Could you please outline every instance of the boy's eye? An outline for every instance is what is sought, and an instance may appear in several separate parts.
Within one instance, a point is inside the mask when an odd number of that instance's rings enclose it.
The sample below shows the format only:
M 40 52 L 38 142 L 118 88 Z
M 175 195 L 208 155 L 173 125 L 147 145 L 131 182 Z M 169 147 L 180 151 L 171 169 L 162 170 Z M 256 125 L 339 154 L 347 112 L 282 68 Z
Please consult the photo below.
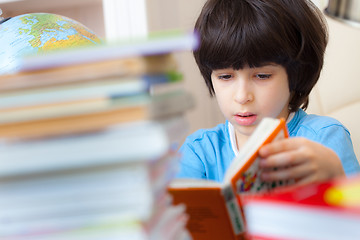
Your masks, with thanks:
M 256 74 L 256 78 L 257 78 L 261 80 L 269 79 L 271 76 L 271 74 Z
M 232 75 L 228 74 L 222 74 L 224 75 L 220 75 L 219 74 L 218 79 L 224 80 L 228 80 L 232 78 Z

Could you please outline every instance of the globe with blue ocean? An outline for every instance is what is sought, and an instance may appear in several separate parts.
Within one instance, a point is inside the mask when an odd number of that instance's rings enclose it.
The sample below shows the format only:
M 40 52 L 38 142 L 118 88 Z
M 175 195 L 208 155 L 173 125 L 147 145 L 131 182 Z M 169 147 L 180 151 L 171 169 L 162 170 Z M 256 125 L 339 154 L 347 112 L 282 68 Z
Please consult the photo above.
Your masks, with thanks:
M 99 44 L 103 41 L 91 30 L 82 24 L 72 19 L 60 15 L 47 13 L 29 13 L 7 19 L 3 19 L 0 25 L 0 74 L 8 74 L 16 72 L 20 68 L 21 59 L 25 56 L 58 50 Z

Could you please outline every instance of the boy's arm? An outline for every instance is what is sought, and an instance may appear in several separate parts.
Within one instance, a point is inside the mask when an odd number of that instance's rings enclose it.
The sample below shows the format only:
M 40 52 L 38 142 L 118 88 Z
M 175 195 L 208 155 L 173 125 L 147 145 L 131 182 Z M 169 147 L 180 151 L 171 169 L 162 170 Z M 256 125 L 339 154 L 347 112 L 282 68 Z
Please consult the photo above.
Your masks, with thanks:
M 178 173 L 176 177 L 179 178 L 194 178 L 198 179 L 202 178 L 206 178 L 205 169 L 203 164 L 200 158 L 196 153 L 194 149 L 186 141 L 179 150 L 180 156 L 180 168 Z
M 356 174 L 360 173 L 360 168 L 359 163 L 356 157 L 353 146 L 349 131 L 345 127 L 341 125 L 341 127 L 337 125 L 335 126 L 329 127 L 320 132 L 316 136 L 315 141 L 321 143 L 326 146 L 335 151 L 342 162 L 343 167 L 346 175 Z M 357 147 L 359 146 L 354 146 Z

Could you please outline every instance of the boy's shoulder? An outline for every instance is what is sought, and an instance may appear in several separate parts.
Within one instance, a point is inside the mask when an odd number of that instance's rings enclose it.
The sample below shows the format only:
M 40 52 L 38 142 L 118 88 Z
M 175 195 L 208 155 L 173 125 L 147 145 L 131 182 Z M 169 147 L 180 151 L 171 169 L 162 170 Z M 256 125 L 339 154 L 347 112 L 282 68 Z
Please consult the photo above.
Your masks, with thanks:
M 331 128 L 341 128 L 348 132 L 346 128 L 342 123 L 337 120 L 333 118 L 328 116 L 324 116 L 313 114 L 308 114 L 301 109 L 299 109 L 295 114 L 294 118 L 288 123 L 288 126 L 290 135 L 291 135 L 297 132 L 297 131 L 304 130 L 310 131 L 316 134 L 323 130 L 325 130 Z
M 213 141 L 213 140 L 220 141 L 218 140 L 223 141 L 228 138 L 228 123 L 226 120 L 226 123 L 222 123 L 212 128 L 210 128 L 200 129 L 189 135 L 186 140 L 188 142 L 200 142 L 204 140 L 208 140 Z

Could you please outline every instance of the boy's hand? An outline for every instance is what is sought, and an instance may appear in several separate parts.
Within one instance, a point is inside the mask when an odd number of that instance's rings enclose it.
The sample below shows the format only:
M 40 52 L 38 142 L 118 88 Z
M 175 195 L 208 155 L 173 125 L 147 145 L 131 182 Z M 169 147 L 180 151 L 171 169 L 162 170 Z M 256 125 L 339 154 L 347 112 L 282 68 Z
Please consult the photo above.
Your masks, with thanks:
M 340 159 L 334 151 L 320 144 L 305 138 L 295 137 L 272 142 L 262 147 L 259 152 L 261 158 L 260 167 L 265 168 L 261 177 L 265 181 L 288 180 L 295 179 L 296 184 L 305 184 L 329 179 L 345 175 Z M 278 170 L 274 170 L 275 167 Z

